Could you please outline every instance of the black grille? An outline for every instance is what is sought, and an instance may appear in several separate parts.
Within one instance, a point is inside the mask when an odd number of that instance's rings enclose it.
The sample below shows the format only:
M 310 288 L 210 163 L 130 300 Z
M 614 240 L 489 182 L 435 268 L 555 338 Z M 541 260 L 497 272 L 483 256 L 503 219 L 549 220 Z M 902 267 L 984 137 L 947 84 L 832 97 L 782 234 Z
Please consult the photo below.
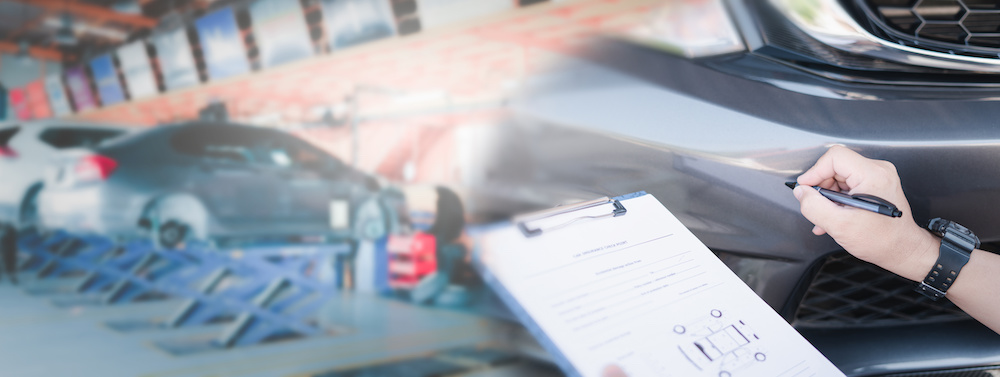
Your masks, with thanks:
M 873 26 L 883 37 L 901 43 L 949 53 L 997 58 L 1000 53 L 1000 2 L 993 0 L 858 0 Z
M 795 326 L 815 327 L 835 327 L 874 326 L 942 321 L 969 318 L 966 314 L 948 300 L 933 301 L 914 291 L 914 283 L 866 262 L 861 261 L 845 252 L 831 255 L 823 264 L 805 294 L 794 317 Z

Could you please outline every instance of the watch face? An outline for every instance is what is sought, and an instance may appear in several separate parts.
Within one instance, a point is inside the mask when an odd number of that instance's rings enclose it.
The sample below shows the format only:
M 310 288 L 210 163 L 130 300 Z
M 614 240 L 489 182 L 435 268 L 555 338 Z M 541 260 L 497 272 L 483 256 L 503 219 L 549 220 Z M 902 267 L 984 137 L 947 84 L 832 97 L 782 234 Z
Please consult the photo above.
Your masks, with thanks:
M 959 246 L 970 250 L 980 247 L 980 241 L 971 230 L 955 222 L 940 218 L 935 218 L 929 221 L 927 228 L 938 236 Z

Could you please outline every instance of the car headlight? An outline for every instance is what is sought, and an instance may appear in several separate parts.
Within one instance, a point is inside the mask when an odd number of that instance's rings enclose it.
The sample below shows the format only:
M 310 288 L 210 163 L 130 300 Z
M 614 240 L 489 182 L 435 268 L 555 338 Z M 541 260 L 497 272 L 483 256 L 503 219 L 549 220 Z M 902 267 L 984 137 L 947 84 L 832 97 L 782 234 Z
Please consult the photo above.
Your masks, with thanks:
M 669 0 L 651 11 L 644 22 L 626 31 L 622 36 L 628 39 L 690 58 L 706 57 L 744 51 L 745 47 L 740 35 L 722 0 Z

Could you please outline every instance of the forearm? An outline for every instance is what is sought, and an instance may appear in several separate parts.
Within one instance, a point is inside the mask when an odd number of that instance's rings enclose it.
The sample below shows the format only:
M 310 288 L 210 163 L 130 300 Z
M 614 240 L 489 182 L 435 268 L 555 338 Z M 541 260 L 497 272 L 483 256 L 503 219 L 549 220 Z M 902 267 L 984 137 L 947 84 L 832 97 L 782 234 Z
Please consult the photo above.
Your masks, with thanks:
M 969 262 L 963 267 L 951 288 L 947 292 L 946 297 L 974 318 L 1000 334 L 1000 299 L 995 295 L 988 292 L 1000 292 L 1000 255 L 976 249 L 972 252 Z M 911 250 L 910 257 L 882 266 L 890 271 L 917 283 L 922 282 L 936 262 L 939 254 L 941 239 L 933 235 L 928 231 L 922 230 L 916 236 Z
M 872 160 L 842 146 L 832 146 L 814 165 L 798 177 L 793 193 L 800 202 L 801 213 L 815 225 L 812 232 L 817 235 L 827 234 L 853 255 L 915 282 L 922 282 L 936 265 L 941 250 L 941 239 L 914 222 L 895 166 L 886 161 Z M 1000 334 L 1000 301 L 997 296 L 1000 291 L 1000 255 L 974 249 L 971 257 L 947 291 L 946 297 L 972 316 Z M 891 217 L 838 205 L 805 186 L 815 186 L 853 194 L 861 193 L 876 196 L 896 205 L 903 214 L 898 217 Z M 977 242 L 973 239 L 955 239 L 970 245 L 961 247 L 968 251 Z M 952 227 L 950 223 L 938 223 L 937 226 Z M 965 230 L 958 225 L 958 230 L 964 234 Z M 955 255 L 956 260 L 945 264 L 959 263 Z
M 948 291 L 946 297 L 974 318 L 978 320 L 996 332 L 1000 334 L 1000 300 L 997 295 L 1000 290 L 1000 255 L 980 250 L 974 250 L 968 263 L 964 266 L 954 284 Z

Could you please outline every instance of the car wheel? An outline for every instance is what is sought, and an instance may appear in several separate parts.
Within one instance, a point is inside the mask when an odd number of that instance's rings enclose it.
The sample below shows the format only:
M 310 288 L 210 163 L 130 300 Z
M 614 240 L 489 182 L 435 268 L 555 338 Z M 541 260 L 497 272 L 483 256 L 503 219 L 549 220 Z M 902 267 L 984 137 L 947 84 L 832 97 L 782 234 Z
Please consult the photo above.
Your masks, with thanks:
M 170 249 L 178 249 L 187 239 L 190 228 L 189 226 L 181 222 L 173 220 L 168 221 L 159 225 L 153 234 L 158 238 L 159 245 L 163 248 Z
M 176 249 L 182 247 L 187 241 L 196 240 L 207 240 L 208 215 L 201 203 L 196 198 L 186 195 L 178 195 L 161 198 L 152 204 L 140 222 L 140 226 L 149 229 L 149 236 L 152 242 L 159 247 L 169 249 Z

